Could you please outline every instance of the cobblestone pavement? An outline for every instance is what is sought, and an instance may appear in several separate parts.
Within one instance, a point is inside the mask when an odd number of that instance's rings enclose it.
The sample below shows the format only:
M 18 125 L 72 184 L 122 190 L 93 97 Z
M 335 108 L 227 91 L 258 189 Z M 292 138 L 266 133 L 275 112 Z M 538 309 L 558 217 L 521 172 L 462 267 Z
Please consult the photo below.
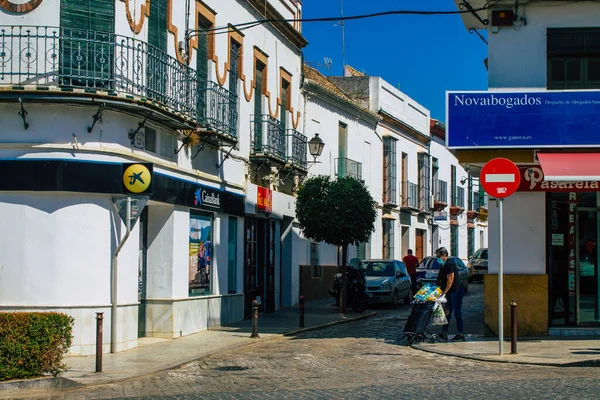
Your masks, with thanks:
M 107 398 L 180 399 L 377 399 L 397 398 L 516 399 L 597 398 L 600 387 L 600 371 L 596 368 L 561 368 L 478 362 L 422 352 L 400 345 L 398 340 L 411 306 L 402 306 L 396 310 L 378 310 L 377 317 L 286 338 L 274 340 L 223 353 L 190 363 L 180 368 L 125 382 L 88 388 L 36 398 L 102 399 Z M 474 285 L 470 294 L 465 299 L 465 309 L 468 314 L 476 314 L 482 307 L 482 288 Z

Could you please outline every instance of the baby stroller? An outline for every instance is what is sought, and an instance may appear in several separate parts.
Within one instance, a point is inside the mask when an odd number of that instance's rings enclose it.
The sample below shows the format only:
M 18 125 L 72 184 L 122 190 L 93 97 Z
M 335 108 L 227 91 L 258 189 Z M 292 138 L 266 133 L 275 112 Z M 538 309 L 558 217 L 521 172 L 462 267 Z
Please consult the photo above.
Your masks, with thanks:
M 428 326 L 432 318 L 432 314 L 436 303 L 435 301 L 422 301 L 416 300 L 412 302 L 413 306 L 411 313 L 406 322 L 404 329 L 404 334 L 401 341 L 409 345 L 420 343 L 426 340 L 432 343 L 435 343 L 439 341 L 439 337 L 437 334 L 429 332 Z

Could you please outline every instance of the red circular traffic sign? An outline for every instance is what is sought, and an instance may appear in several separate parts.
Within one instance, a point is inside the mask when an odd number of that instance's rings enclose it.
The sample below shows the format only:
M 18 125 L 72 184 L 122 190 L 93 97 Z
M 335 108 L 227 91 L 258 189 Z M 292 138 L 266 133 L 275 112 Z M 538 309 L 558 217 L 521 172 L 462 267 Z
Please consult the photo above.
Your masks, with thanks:
M 483 167 L 480 174 L 480 180 L 483 188 L 488 195 L 495 198 L 504 198 L 513 194 L 519 187 L 521 178 L 519 169 L 512 161 L 505 158 L 495 158 L 486 163 Z

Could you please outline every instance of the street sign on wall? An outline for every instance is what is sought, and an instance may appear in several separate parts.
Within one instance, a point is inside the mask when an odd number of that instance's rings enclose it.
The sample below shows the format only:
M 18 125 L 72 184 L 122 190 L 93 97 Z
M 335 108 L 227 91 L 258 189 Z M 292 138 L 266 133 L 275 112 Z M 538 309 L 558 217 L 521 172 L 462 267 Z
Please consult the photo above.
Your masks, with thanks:
M 538 91 L 516 92 L 447 92 L 446 103 L 446 143 L 448 148 L 458 149 L 572 147 L 596 146 L 600 144 L 600 137 L 596 134 L 600 129 L 600 90 L 587 90 L 585 91 Z
M 519 187 L 521 180 L 521 174 L 518 167 L 510 160 L 503 158 L 496 158 L 486 163 L 482 169 L 480 175 L 480 182 L 483 188 L 488 195 L 495 198 L 505 198 L 516 192 Z

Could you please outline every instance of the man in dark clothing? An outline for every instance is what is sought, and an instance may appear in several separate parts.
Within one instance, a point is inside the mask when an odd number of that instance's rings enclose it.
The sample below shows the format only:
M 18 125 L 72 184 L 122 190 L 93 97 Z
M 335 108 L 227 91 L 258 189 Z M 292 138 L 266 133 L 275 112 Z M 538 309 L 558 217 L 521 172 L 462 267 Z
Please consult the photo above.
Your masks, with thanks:
M 462 303 L 464 295 L 464 289 L 460 284 L 458 276 L 458 268 L 454 261 L 448 257 L 448 250 L 443 247 L 436 250 L 437 260 L 440 265 L 440 270 L 438 274 L 438 284 L 441 288 L 447 300 L 446 306 L 448 323 L 442 327 L 441 339 L 446 340 L 450 321 L 453 312 L 456 319 L 458 334 L 452 338 L 452 341 L 464 341 L 462 311 Z
M 416 293 L 416 269 L 419 262 L 418 258 L 413 255 L 412 249 L 409 249 L 406 256 L 403 259 L 403 263 L 405 264 L 407 272 L 411 278 L 411 283 L 412 281 L 411 287 L 413 294 Z

